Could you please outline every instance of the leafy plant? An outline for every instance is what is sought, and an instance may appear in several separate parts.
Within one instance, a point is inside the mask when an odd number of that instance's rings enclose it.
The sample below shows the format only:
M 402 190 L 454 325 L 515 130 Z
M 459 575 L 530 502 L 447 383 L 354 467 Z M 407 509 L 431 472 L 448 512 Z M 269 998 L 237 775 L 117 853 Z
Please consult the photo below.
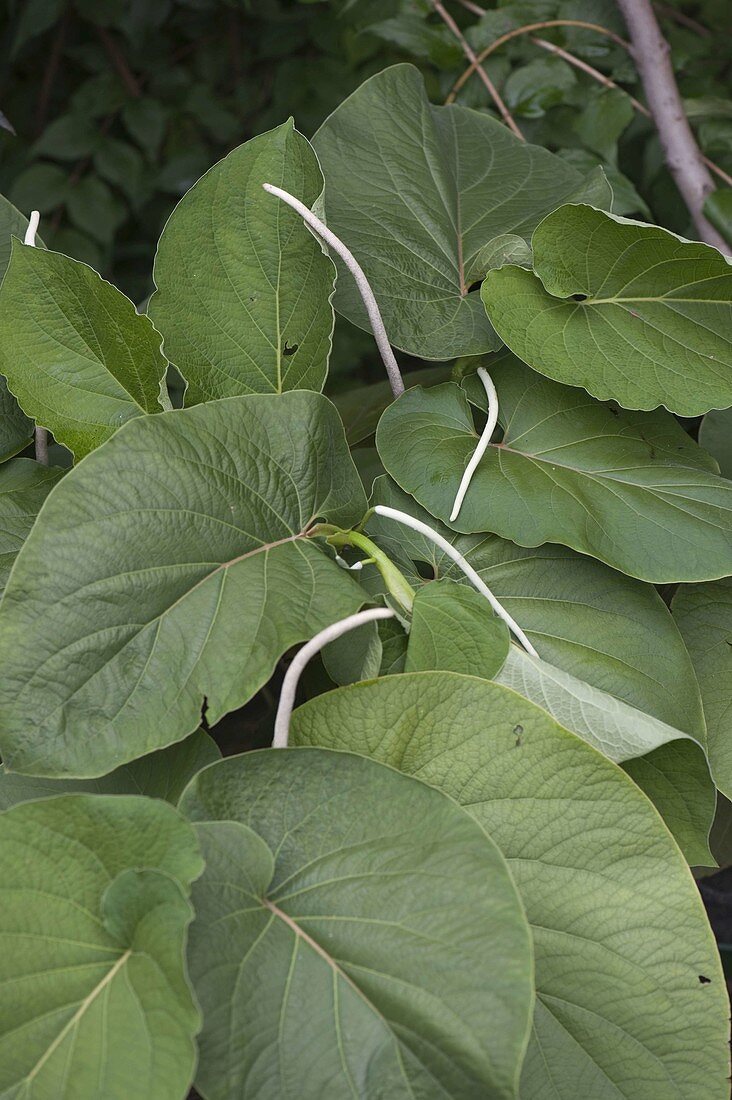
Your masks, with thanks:
M 731 654 L 732 486 L 691 425 L 673 414 L 732 405 L 730 335 L 718 319 L 731 308 L 726 260 L 711 248 L 617 216 L 605 174 L 529 144 L 464 105 L 433 107 L 417 70 L 402 63 L 367 80 L 324 124 L 311 144 L 288 121 L 253 138 L 212 167 L 178 204 L 161 237 L 148 316 L 80 261 L 21 242 L 25 217 L 4 206 L 10 259 L 0 294 L 7 425 L 0 476 L 0 551 L 6 589 L 0 607 L 0 875 L 3 1005 L 0 1015 L 0 1092 L 38 1098 L 70 1088 L 79 1100 L 182 1099 L 192 1084 L 205 1099 L 324 1096 L 600 1100 L 721 1100 L 728 1092 L 728 1003 L 720 959 L 689 866 L 716 866 L 709 840 L 718 789 L 732 797 L 732 756 L 727 748 Z M 388 381 L 325 397 L 335 309 L 375 336 Z M 631 364 L 590 314 L 616 260 L 618 236 L 632 238 L 629 274 L 664 312 L 633 316 L 618 283 L 607 290 L 623 326 L 645 326 Z M 230 755 L 226 717 L 279 694 L 273 747 Z M 450 39 L 413 13 L 398 35 L 451 60 Z M 556 100 L 513 79 L 511 103 L 535 119 Z M 581 255 L 584 282 L 547 273 L 546 229 L 562 228 L 549 260 L 559 268 Z M 50 430 L 58 466 L 15 454 Z M 669 292 L 705 280 L 715 287 L 700 312 Z M 392 347 L 443 362 L 402 378 Z M 559 359 L 553 323 L 568 313 L 577 319 Z M 171 408 L 168 364 L 184 379 L 183 408 Z

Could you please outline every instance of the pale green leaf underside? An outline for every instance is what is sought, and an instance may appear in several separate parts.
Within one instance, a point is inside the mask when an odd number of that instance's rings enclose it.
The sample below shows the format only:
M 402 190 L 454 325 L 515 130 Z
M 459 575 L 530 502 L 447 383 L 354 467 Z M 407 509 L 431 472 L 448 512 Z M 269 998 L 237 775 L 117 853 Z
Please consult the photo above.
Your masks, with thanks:
M 501 339 L 528 365 L 559 382 L 583 387 L 601 400 L 614 399 L 626 408 L 650 410 L 661 405 L 685 417 L 732 405 L 732 268 L 717 250 L 705 244 L 687 241 L 659 227 L 628 220 L 582 205 L 566 205 L 550 214 L 537 226 L 532 239 L 534 272 L 510 265 L 488 273 L 481 290 L 487 313 Z
M 322 395 L 297 390 L 284 395 L 233 398 L 134 421 L 65 477 L 50 495 L 14 567 L 0 611 L 0 747 L 12 770 L 60 778 L 96 776 L 186 736 L 198 727 L 204 698 L 210 723 L 245 702 L 267 680 L 280 654 L 336 619 L 357 610 L 366 597 L 359 584 L 305 535 L 318 516 L 347 526 L 359 520 L 367 505 L 334 408 Z
M 44 466 L 29 459 L 17 458 L 0 467 L 0 595 L 5 587 L 13 562 L 29 533 L 46 497 L 63 473 L 60 468 Z
M 50 797 L 69 792 L 84 792 L 94 794 L 137 794 L 152 798 L 164 799 L 175 804 L 189 781 L 202 768 L 220 759 L 221 755 L 213 739 L 201 729 L 180 742 L 137 759 L 98 779 L 82 780 L 58 780 L 29 777 L 0 768 L 0 810 L 4 810 L 18 803 Z
M 160 351 L 160 336 L 147 318 L 136 313 L 133 303 L 87 265 L 60 254 L 14 243 L 10 263 L 0 290 L 0 370 L 25 413 L 47 429 L 79 458 L 96 448 L 129 419 L 160 411 L 168 397 L 162 397 L 167 363 Z
M 526 547 L 557 541 L 640 579 L 658 583 L 712 579 L 732 572 L 732 483 L 709 471 L 714 464 L 669 414 L 618 412 L 598 403 L 581 390 L 562 387 L 537 375 L 506 353 L 489 365 L 500 401 L 503 442 L 490 445 L 473 478 L 458 518 L 450 525 L 464 532 L 494 532 Z M 447 521 L 462 473 L 478 441 L 466 395 L 452 382 L 425 391 L 418 387 L 405 393 L 382 415 L 377 434 L 377 447 L 387 472 L 438 519 Z
M 467 807 L 503 851 L 521 893 L 534 934 L 538 1002 L 521 1084 L 521 1100 L 723 1100 L 727 1095 L 728 1010 L 723 974 L 701 901 L 682 856 L 651 804 L 622 771 L 531 703 L 501 685 L 451 673 L 419 673 L 343 688 L 308 702 L 294 713 L 294 742 L 364 752 L 443 789 Z
M 510 1100 L 515 1094 L 533 1003 L 530 932 L 501 853 L 468 815 L 439 792 L 361 756 L 310 749 L 250 753 L 223 761 L 201 772 L 182 797 L 181 807 L 199 826 L 208 869 L 195 888 L 189 958 L 192 979 L 204 1014 L 198 1083 L 209 1100 L 228 1100 L 235 1095 L 270 1100 L 359 1096 L 363 1100 L 418 1096 L 427 1100 Z
M 432 517 L 384 476 L 376 481 L 372 501 L 401 509 L 432 525 L 460 551 L 526 632 L 542 658 L 560 669 L 701 740 L 705 730 L 699 691 L 690 659 L 666 605 L 653 587 L 621 575 L 606 566 L 555 544 L 533 549 L 519 547 L 495 535 L 466 535 L 455 532 Z M 413 563 L 423 562 L 436 578 L 466 579 L 435 545 L 410 529 L 373 515 L 368 521 L 368 531 L 401 568 L 415 587 L 424 583 Z
M 715 811 L 715 791 L 704 750 L 693 738 L 546 662 L 529 655 L 512 645 L 506 662 L 494 678 L 543 708 L 563 726 L 579 736 L 612 760 L 623 765 L 654 803 L 691 865 L 710 865 L 713 861 L 707 844 Z M 464 668 L 455 670 L 477 674 L 477 670 Z
M 469 288 L 483 273 L 477 257 L 485 244 L 501 232 L 528 236 L 543 216 L 574 193 L 582 183 L 581 173 L 547 150 L 520 142 L 500 123 L 486 115 L 459 106 L 437 107 L 429 104 L 420 72 L 410 65 L 396 65 L 369 79 L 327 119 L 312 140 L 326 179 L 324 206 L 328 226 L 347 243 L 368 276 L 378 301 L 391 342 L 408 353 L 432 360 L 485 352 L 500 346 L 475 290 Z M 367 331 L 370 327 L 361 300 L 349 275 L 340 268 L 335 304 L 338 311 Z
M 711 769 L 717 786 L 728 798 L 732 796 L 732 577 L 711 583 L 680 587 L 675 596 L 672 607 L 674 616 L 691 656 L 700 687 L 707 728 L 707 742 Z
M 185 195 L 167 222 L 159 243 L 154 270 L 155 287 L 148 313 L 163 334 L 166 353 L 189 384 L 185 401 L 189 406 L 213 398 L 296 389 L 322 390 L 327 372 L 334 318 L 331 303 L 335 271 L 332 263 L 296 212 L 261 187 L 266 182 L 282 187 L 311 207 L 323 190 L 323 181 L 317 160 L 307 140 L 294 129 L 292 120 L 245 143 L 208 171 Z
M 4 989 L 0 1005 L 0 1095 L 11 1100 L 39 1100 L 70 1094 L 77 1100 L 122 1100 L 141 1094 L 150 1100 L 179 1100 L 186 1092 L 195 1062 L 194 1036 L 201 1022 L 187 985 L 184 967 L 185 933 L 193 912 L 187 898 L 190 883 L 203 869 L 192 828 L 169 805 L 137 798 L 69 795 L 17 806 L 0 815 L 0 980 Z

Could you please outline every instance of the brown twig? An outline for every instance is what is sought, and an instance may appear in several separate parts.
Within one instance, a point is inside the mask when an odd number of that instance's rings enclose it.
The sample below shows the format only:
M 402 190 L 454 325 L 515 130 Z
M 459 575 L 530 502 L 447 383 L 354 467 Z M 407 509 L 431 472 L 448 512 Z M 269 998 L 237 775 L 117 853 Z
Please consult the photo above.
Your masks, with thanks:
M 486 14 L 486 10 L 470 0 L 458 0 L 462 7 L 474 14 L 478 15 L 480 17 Z
M 654 6 L 661 15 L 693 31 L 702 37 L 712 37 L 712 32 L 706 27 L 694 19 L 682 12 L 664 3 L 654 3 Z
M 49 434 L 47 429 L 37 426 L 34 431 L 34 451 L 36 461 L 44 465 L 49 465 L 49 460 L 48 448 L 49 442 Z
M 640 75 L 649 109 L 658 133 L 668 168 L 684 200 L 700 239 L 727 254 L 729 245 L 705 216 L 703 210 L 706 198 L 715 188 L 685 113 L 672 66 L 669 46 L 660 29 L 649 0 L 616 0 L 624 17 L 631 41 L 631 52 Z
M 52 92 L 58 71 L 65 44 L 68 22 L 68 8 L 60 19 L 49 56 L 38 98 L 36 112 L 35 133 L 38 137 L 45 127 Z
M 129 67 L 125 58 L 119 49 L 113 37 L 106 28 L 98 25 L 96 29 L 97 34 L 105 49 L 120 78 L 130 94 L 135 98 L 140 98 L 142 94 L 141 86 Z
M 485 86 L 505 123 L 520 140 L 525 141 L 524 136 L 515 122 L 498 91 L 481 65 L 474 52 L 452 17 L 446 10 L 439 0 L 432 0 L 433 7 L 437 14 L 441 17 L 458 41 L 466 57 L 471 64 L 471 71 L 475 70 Z
M 556 27 L 572 27 L 594 31 L 608 37 L 626 50 L 630 50 L 630 44 L 612 31 L 598 24 L 576 20 L 565 20 L 559 19 L 528 24 L 512 30 L 498 37 L 477 55 L 462 75 L 458 78 L 445 102 L 451 103 L 473 73 L 479 71 L 479 67 L 490 55 L 512 39 L 531 32 Z

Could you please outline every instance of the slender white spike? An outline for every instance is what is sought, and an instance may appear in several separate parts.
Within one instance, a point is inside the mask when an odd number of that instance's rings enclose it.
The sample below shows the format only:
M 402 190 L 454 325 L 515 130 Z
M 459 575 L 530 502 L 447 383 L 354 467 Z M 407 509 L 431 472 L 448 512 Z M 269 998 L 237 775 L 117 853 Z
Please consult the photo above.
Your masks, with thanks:
M 450 517 L 450 522 L 454 521 L 458 516 L 471 481 L 474 474 L 489 444 L 497 423 L 499 410 L 497 393 L 491 377 L 485 368 L 479 367 L 477 373 L 486 391 L 488 406 L 487 410 L 488 416 L 484 430 L 460 482 Z
M 532 644 L 513 618 L 504 608 L 478 574 L 462 555 L 441 535 L 428 525 L 404 512 L 387 506 L 378 505 L 372 510 L 377 514 L 401 523 L 420 533 L 436 544 L 463 572 L 482 595 L 486 598 L 497 615 L 504 620 L 516 639 L 530 655 L 539 656 Z
M 31 212 L 24 238 L 24 244 L 32 246 L 35 246 L 35 240 L 40 221 L 40 215 L 39 211 L 35 210 Z
M 327 644 L 361 625 L 372 621 L 392 618 L 396 614 L 389 608 L 372 608 L 354 614 L 330 625 L 318 633 L 299 650 L 289 667 L 282 684 L 274 729 L 273 748 L 287 748 L 289 739 L 289 727 L 300 677 L 309 660 Z
M 373 334 L 385 366 L 392 391 L 395 397 L 404 392 L 404 385 L 399 367 L 390 344 L 376 299 L 364 272 L 359 263 L 344 243 L 302 202 L 279 187 L 266 183 L 262 187 L 269 193 L 275 195 L 299 213 L 303 219 L 342 259 L 351 272 L 360 293 L 370 321 Z

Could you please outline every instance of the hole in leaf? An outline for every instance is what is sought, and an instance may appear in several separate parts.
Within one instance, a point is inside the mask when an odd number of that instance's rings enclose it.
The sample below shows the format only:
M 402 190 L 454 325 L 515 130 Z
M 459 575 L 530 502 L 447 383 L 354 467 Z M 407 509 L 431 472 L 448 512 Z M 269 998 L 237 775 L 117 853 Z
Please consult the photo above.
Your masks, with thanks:
M 418 574 L 422 579 L 430 581 L 436 579 L 436 571 L 433 564 L 423 561 L 416 561 L 414 564 Z
M 299 345 L 297 344 L 290 345 L 286 340 L 285 345 L 283 349 L 283 356 L 289 356 L 294 354 L 298 349 Z
M 587 299 L 587 294 L 575 294 L 571 296 L 574 301 L 581 302 Z
M 700 974 L 698 977 L 700 984 L 709 984 L 711 983 L 711 979 L 710 979 L 705 976 Z

